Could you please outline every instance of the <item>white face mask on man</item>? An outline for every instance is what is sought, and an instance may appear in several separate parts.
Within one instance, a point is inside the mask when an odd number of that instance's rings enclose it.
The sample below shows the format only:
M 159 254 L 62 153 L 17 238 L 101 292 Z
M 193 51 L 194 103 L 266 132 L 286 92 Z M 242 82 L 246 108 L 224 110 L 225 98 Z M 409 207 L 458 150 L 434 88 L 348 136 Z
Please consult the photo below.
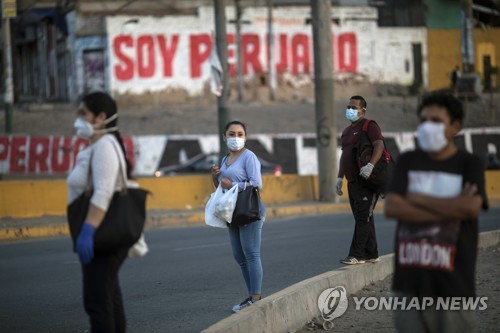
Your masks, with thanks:
M 226 142 L 228 149 L 234 152 L 241 150 L 245 145 L 245 139 L 237 137 L 228 137 L 226 140 Z
M 76 135 L 85 139 L 89 139 L 95 134 L 101 134 L 110 132 L 115 131 L 118 129 L 117 127 L 107 128 L 99 130 L 95 130 L 94 126 L 79 116 L 74 123 L 74 127 L 76 130 Z M 105 125 L 114 120 L 119 116 L 115 113 L 114 115 L 108 118 L 104 121 L 104 125 Z
M 427 121 L 422 123 L 418 126 L 417 133 L 417 138 L 419 146 L 423 151 L 432 153 L 441 151 L 449 143 L 445 136 L 445 124 Z

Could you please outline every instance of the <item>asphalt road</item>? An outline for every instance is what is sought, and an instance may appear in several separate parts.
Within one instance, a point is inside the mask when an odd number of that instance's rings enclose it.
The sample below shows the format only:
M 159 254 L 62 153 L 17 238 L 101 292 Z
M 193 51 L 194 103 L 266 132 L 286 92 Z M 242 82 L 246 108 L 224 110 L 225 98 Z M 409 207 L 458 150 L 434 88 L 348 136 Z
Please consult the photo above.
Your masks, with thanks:
M 158 229 L 149 230 L 146 235 L 151 251 L 145 258 L 127 260 L 120 274 L 128 321 L 128 333 L 154 332 L 198 332 L 231 314 L 230 308 L 245 297 L 245 286 L 238 267 L 232 258 L 227 230 L 202 227 Z M 80 267 L 76 257 L 72 252 L 69 239 L 50 239 L 6 244 L 0 244 L 0 332 L 85 332 L 88 328 L 87 318 L 82 305 Z M 262 251 L 264 271 L 263 295 L 269 295 L 295 283 L 341 266 L 338 260 L 346 255 L 353 231 L 353 222 L 350 214 L 327 215 L 290 218 L 266 222 L 264 226 Z M 380 255 L 392 252 L 395 222 L 386 220 L 379 214 L 375 217 Z M 481 232 L 500 228 L 500 207 L 481 214 L 480 223 Z

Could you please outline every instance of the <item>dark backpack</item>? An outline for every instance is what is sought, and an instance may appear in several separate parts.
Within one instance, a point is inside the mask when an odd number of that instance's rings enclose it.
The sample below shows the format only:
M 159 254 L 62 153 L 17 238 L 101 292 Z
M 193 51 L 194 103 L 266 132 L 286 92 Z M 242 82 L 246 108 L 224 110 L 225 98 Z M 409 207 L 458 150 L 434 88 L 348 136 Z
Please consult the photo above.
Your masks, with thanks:
M 357 177 L 366 184 L 366 186 L 377 192 L 382 194 L 385 193 L 385 187 L 393 168 L 393 159 L 389 152 L 385 149 L 385 140 L 384 143 L 384 149 L 381 157 L 375 165 L 373 170 L 369 178 L 365 180 L 363 177 Z M 354 149 L 353 154 L 358 174 L 360 169 L 368 163 L 369 163 L 373 152 L 373 146 L 368 136 L 368 127 L 371 122 L 376 123 L 375 121 L 366 119 L 363 124 L 361 134 L 359 140 Z

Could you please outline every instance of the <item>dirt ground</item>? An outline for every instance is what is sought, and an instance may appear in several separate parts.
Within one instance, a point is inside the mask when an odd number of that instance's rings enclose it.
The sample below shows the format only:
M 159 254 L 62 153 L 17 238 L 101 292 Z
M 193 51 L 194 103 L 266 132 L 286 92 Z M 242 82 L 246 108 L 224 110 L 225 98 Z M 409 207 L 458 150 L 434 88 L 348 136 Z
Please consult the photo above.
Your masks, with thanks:
M 347 332 L 351 333 L 367 331 L 377 333 L 383 333 L 395 331 L 392 319 L 392 312 L 389 310 L 377 310 L 369 311 L 361 307 L 361 310 L 355 310 L 355 304 L 351 304 L 351 296 L 362 297 L 387 297 L 391 296 L 391 291 L 392 275 L 383 280 L 372 284 L 366 287 L 356 294 L 347 296 L 350 302 L 347 310 L 341 317 L 334 319 L 334 328 L 329 332 Z M 498 284 L 498 278 L 500 275 L 500 267 L 498 264 L 498 258 L 500 254 L 500 247 L 492 247 L 479 251 L 477 264 L 476 281 L 476 292 L 479 297 L 488 296 L 486 311 L 477 311 L 478 332 L 494 332 L 498 331 L 498 322 L 500 310 L 500 287 Z M 303 327 L 294 333 L 322 332 L 326 332 L 322 327 L 323 319 L 321 317 L 313 319 Z
M 159 94 L 119 99 L 119 126 L 123 135 L 213 134 L 218 132 L 217 102 L 215 96 L 207 95 L 203 98 L 189 98 L 184 94 L 176 92 L 169 92 L 177 96 L 162 99 Z M 249 134 L 300 133 L 314 133 L 316 120 L 312 86 L 308 84 L 300 87 L 289 88 L 284 92 L 278 91 L 276 101 L 269 101 L 269 92 L 265 86 L 245 91 L 244 102 L 240 103 L 236 101 L 235 92 L 232 92 L 229 104 L 230 119 L 238 119 L 246 122 Z M 377 120 L 383 131 L 411 131 L 416 129 L 416 110 L 419 100 L 417 96 L 396 96 L 383 93 L 366 84 L 336 84 L 335 89 L 335 100 L 334 111 L 336 115 L 336 125 L 338 132 L 348 124 L 344 116 L 348 99 L 351 95 L 360 94 L 364 96 L 368 103 L 366 118 Z M 47 135 L 74 135 L 73 123 L 76 116 L 76 104 L 62 103 L 17 104 L 13 117 L 13 134 L 42 136 Z M 464 127 L 500 126 L 500 93 L 482 95 L 480 99 L 473 102 L 464 102 L 467 115 Z M 0 135 L 5 133 L 5 118 L 0 115 Z

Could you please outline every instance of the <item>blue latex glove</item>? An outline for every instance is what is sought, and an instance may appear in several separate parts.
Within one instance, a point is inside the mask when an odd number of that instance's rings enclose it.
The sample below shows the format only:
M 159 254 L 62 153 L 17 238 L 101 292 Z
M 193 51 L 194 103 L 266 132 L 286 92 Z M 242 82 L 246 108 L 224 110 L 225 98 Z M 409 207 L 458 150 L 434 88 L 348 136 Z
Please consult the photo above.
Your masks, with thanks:
M 76 251 L 82 264 L 87 264 L 91 262 L 94 256 L 94 248 L 93 250 L 94 242 L 93 238 L 96 230 L 94 226 L 88 223 L 84 223 L 82 227 L 81 231 L 77 238 L 76 243 Z

